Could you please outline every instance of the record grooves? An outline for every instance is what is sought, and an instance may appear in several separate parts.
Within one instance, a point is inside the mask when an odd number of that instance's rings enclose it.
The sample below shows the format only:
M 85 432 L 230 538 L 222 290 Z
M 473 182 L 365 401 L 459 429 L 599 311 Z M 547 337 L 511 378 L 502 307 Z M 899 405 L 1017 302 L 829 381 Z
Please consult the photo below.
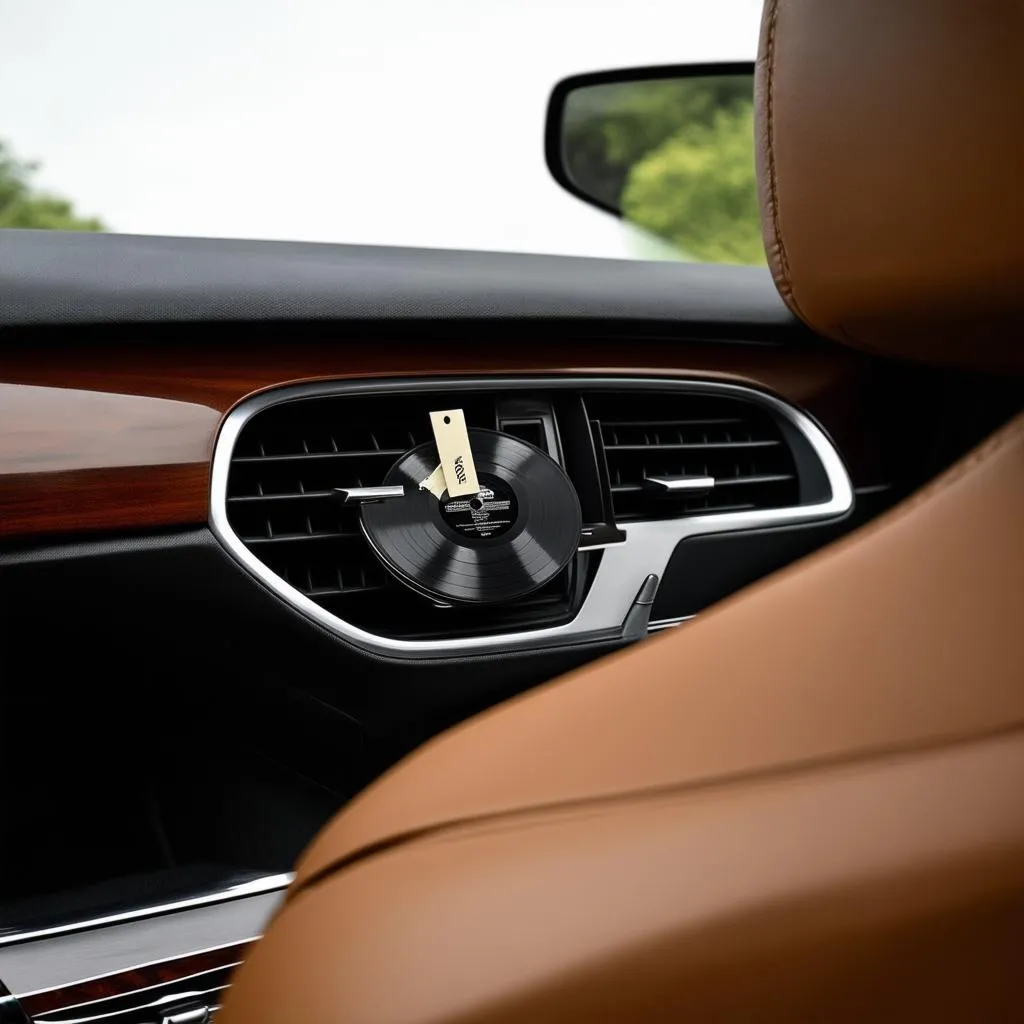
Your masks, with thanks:
M 541 451 L 520 440 L 492 430 L 469 429 L 469 437 L 481 489 L 477 495 L 450 500 L 446 492 L 439 498 L 418 486 L 438 466 L 437 446 L 431 441 L 409 451 L 392 466 L 382 483 L 406 486 L 406 497 L 362 506 L 362 528 L 376 555 L 398 579 L 417 592 L 442 602 L 475 605 L 516 600 L 543 586 L 561 571 L 578 549 L 582 524 L 579 502 L 572 484 L 561 467 Z

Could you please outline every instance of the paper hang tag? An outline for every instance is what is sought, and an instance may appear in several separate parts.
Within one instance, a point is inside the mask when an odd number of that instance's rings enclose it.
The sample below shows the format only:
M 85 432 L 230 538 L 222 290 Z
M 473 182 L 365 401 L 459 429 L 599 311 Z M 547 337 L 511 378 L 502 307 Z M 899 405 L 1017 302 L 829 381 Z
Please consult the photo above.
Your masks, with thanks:
M 480 490 L 463 411 L 459 408 L 429 413 L 446 487 L 450 498 L 475 494 Z
M 428 490 L 435 498 L 440 499 L 446 487 L 444 475 L 442 466 L 439 464 L 431 474 L 419 484 L 419 490 Z

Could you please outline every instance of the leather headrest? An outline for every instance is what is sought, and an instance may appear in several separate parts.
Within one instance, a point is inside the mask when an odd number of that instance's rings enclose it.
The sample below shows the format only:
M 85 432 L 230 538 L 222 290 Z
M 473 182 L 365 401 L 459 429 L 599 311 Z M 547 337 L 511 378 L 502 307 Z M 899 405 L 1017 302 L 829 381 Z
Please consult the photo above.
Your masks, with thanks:
M 777 286 L 792 311 L 822 335 L 880 353 L 986 369 L 1024 369 L 1024 2 L 1020 0 L 767 0 L 757 70 L 757 155 L 765 246 Z

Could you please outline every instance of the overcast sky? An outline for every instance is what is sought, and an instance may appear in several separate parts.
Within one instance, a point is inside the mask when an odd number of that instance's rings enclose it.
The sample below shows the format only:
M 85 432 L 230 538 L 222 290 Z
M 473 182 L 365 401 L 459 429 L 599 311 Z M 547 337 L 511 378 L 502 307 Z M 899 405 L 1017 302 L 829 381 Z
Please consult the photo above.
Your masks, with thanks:
M 619 66 L 753 58 L 762 0 L 195 0 L 0 0 L 0 135 L 23 157 L 43 161 L 39 182 L 74 199 L 82 212 L 97 214 L 123 232 L 332 241 L 615 255 L 624 249 L 620 224 L 560 191 L 543 163 L 542 130 L 546 100 L 553 83 L 568 74 Z

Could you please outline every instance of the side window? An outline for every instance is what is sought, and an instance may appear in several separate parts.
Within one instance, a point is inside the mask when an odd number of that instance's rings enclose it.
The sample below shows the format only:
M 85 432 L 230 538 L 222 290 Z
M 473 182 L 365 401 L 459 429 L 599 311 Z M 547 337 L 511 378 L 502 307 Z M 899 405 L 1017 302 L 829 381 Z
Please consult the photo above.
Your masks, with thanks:
M 556 177 L 582 199 L 609 210 L 671 243 L 683 258 L 697 261 L 754 264 L 765 262 L 757 203 L 753 138 L 753 78 L 751 73 L 585 84 L 564 89 L 559 127 Z M 549 164 L 552 157 L 549 125 Z

